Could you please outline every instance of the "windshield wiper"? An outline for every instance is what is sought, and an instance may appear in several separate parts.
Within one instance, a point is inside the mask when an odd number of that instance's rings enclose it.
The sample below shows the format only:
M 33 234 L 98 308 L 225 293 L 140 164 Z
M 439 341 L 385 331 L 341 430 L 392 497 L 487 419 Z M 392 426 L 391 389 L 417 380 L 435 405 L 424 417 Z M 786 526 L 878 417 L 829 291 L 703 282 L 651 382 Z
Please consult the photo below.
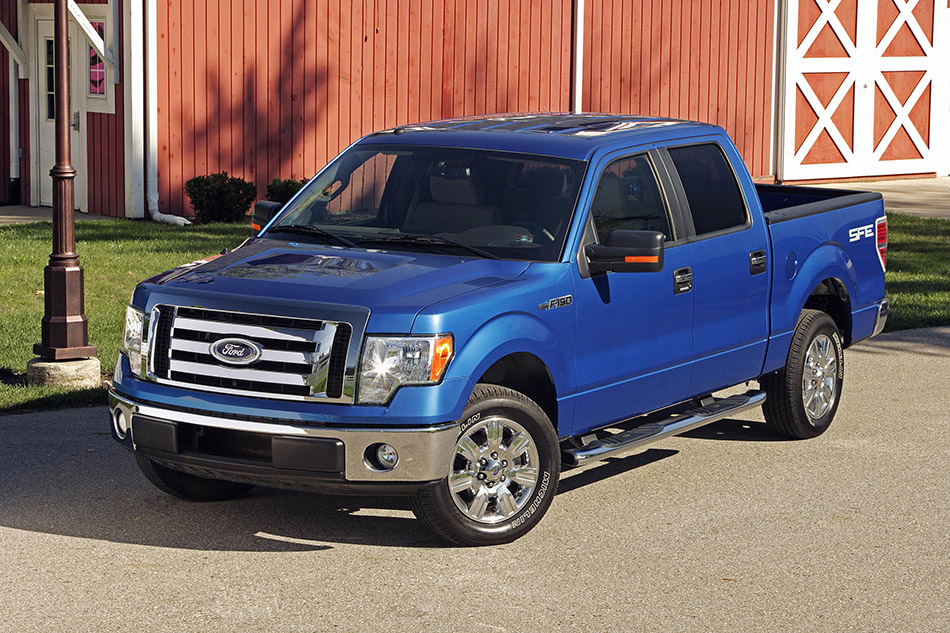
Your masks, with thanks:
M 499 256 L 479 248 L 450 239 L 428 235 L 414 234 L 402 234 L 373 237 L 375 236 L 360 237 L 361 244 L 373 243 L 380 244 L 400 244 L 460 248 L 483 258 L 494 259 L 501 259 Z
M 291 224 L 287 225 L 277 225 L 270 228 L 268 232 L 280 231 L 320 237 L 327 239 L 331 239 L 342 245 L 353 248 L 359 248 L 356 244 L 350 240 L 341 236 L 311 225 L 297 224 Z

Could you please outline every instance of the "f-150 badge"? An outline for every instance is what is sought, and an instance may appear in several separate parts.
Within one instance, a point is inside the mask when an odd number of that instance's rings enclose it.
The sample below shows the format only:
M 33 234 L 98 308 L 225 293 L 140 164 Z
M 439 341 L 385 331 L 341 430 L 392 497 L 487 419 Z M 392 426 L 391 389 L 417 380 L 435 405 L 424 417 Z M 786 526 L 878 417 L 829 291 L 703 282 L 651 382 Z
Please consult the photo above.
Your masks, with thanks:
M 571 305 L 573 301 L 572 295 L 567 295 L 561 297 L 552 299 L 543 303 L 538 306 L 539 311 L 551 310 Z

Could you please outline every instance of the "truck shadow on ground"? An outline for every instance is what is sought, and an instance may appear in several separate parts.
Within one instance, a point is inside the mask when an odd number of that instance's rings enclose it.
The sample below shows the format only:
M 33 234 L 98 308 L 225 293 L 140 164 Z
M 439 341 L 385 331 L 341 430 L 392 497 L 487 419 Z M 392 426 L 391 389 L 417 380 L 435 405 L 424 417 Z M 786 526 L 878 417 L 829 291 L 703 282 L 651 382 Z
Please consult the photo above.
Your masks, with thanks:
M 146 481 L 131 457 L 102 428 L 108 412 L 98 407 L 54 414 L 29 414 L 0 417 L 0 430 L 7 439 L 0 449 L 0 527 L 112 542 L 194 550 L 247 551 L 323 551 L 345 543 L 389 547 L 446 547 L 411 515 L 408 498 L 322 495 L 256 487 L 245 499 L 212 503 L 187 502 L 163 494 Z M 561 495 L 678 454 L 676 450 L 651 449 L 564 472 L 558 491 Z M 728 420 L 717 425 L 739 439 L 762 440 L 757 433 L 748 435 L 741 422 Z M 725 439 L 714 430 L 715 439 Z
M 756 442 L 781 442 L 790 441 L 786 438 L 778 435 L 774 432 L 763 422 L 750 421 L 727 418 L 680 434 L 679 437 L 698 439 L 735 441 Z
M 0 447 L 0 527 L 120 543 L 197 550 L 245 551 L 317 551 L 330 549 L 337 544 L 357 543 L 389 547 L 437 547 L 443 544 L 411 515 L 407 498 L 348 497 L 302 493 L 268 488 L 255 488 L 247 497 L 232 501 L 208 503 L 187 502 L 163 494 L 148 483 L 135 464 L 133 458 L 104 432 L 105 408 L 74 410 L 57 415 L 31 414 L 0 417 L 0 430 L 7 439 Z

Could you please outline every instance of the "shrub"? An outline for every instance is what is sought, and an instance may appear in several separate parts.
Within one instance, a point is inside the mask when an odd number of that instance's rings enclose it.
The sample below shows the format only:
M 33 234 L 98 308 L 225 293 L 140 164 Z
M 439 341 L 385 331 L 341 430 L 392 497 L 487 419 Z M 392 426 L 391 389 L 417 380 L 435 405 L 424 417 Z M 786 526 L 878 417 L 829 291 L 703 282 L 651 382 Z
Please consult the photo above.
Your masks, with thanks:
M 237 177 L 229 177 L 226 171 L 203 176 L 198 176 L 186 181 L 185 190 L 196 213 L 195 220 L 202 224 L 214 222 L 241 222 L 257 196 L 257 190 L 254 184 Z
M 306 184 L 307 180 L 284 179 L 274 178 L 267 187 L 266 198 L 271 201 L 277 202 L 284 204 Z

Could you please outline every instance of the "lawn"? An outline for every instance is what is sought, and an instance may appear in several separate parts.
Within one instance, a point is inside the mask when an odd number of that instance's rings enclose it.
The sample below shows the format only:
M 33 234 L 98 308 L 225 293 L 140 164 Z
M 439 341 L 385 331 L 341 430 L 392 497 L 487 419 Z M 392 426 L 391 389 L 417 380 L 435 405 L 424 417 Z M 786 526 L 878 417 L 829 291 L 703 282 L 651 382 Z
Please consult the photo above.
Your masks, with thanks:
M 247 225 L 209 225 L 194 227 L 179 227 L 136 221 L 77 222 L 77 246 L 85 269 L 86 307 L 90 343 L 97 346 L 104 374 L 111 374 L 118 354 L 126 303 L 135 284 L 151 275 L 239 244 L 251 231 Z M 105 403 L 105 388 L 73 392 L 23 385 L 26 362 L 33 357 L 32 344 L 40 341 L 40 323 L 43 313 L 43 269 L 49 258 L 51 235 L 49 222 L 0 227 L 0 412 Z M 950 324 L 950 221 L 890 214 L 889 219 L 889 241 L 887 283 L 891 309 L 887 331 Z
M 210 225 L 181 227 L 142 221 L 116 220 L 76 223 L 77 248 L 85 273 L 85 311 L 88 319 L 89 343 L 97 346 L 103 373 L 110 376 L 116 363 L 124 320 L 125 307 L 136 283 L 157 273 L 240 244 L 252 232 L 248 225 Z M 100 404 L 105 402 L 105 388 L 73 392 L 24 385 L 26 362 L 33 357 L 32 346 L 41 340 L 40 323 L 44 312 L 43 271 L 51 250 L 51 222 L 0 227 L 0 411 L 47 408 L 68 405 Z
M 890 301 L 890 313 L 885 331 L 945 325 L 950 325 L 950 220 L 928 219 L 896 214 L 888 214 L 888 251 L 886 280 L 888 297 Z

